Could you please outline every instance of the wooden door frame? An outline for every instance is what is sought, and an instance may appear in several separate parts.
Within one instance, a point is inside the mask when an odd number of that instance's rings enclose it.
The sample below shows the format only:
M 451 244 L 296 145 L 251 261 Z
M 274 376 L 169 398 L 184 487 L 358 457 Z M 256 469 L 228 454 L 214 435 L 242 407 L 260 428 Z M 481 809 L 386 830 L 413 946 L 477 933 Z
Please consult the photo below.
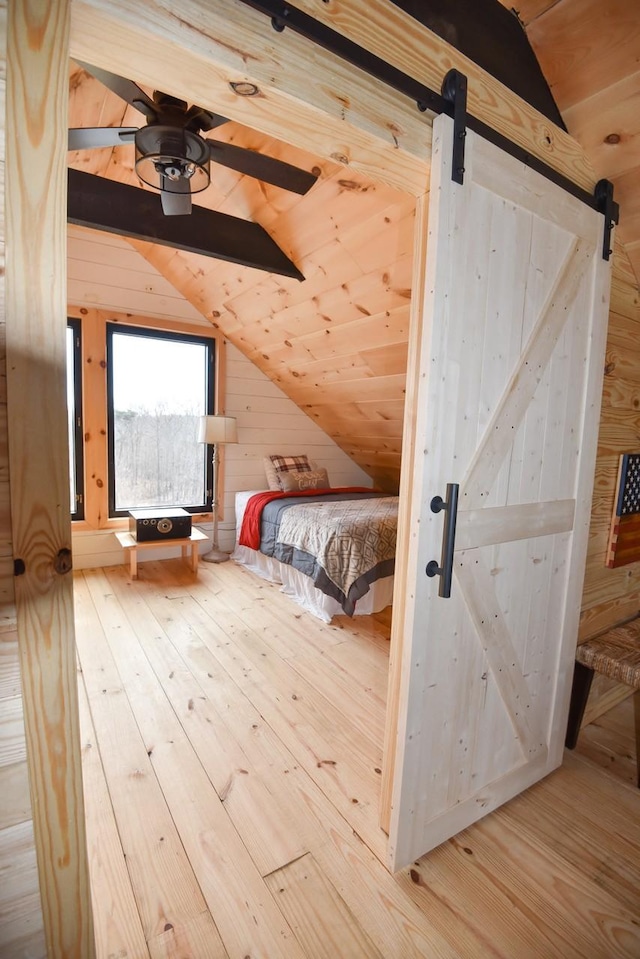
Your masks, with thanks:
M 66 55 L 70 24 L 70 0 L 43 0 L 35 5 L 27 0 L 11 0 L 7 16 L 6 185 L 5 193 L 7 398 L 8 454 L 16 617 L 34 837 L 47 955 L 56 959 L 91 959 L 95 954 L 83 800 L 71 564 L 71 536 L 66 403 L 66 127 L 68 103 L 68 68 Z
M 62 281 L 55 284 L 55 296 L 38 300 L 38 309 L 27 312 L 26 290 L 43 289 L 66 271 L 63 161 L 66 119 L 62 90 L 69 55 L 130 77 L 160 87 L 318 155 L 343 162 L 419 198 L 428 191 L 431 121 L 404 97 L 291 32 L 274 33 L 267 18 L 237 0 L 192 0 L 176 14 L 153 0 L 44 0 L 36 10 L 24 0 L 11 5 L 14 26 L 22 18 L 20 29 L 8 33 L 9 93 L 6 116 L 17 116 L 12 131 L 24 130 L 22 119 L 30 95 L 35 93 L 36 128 L 44 137 L 33 149 L 40 165 L 28 184 L 22 177 L 25 143 L 8 132 L 10 202 L 6 226 L 6 245 L 11 253 L 6 285 L 23 296 L 7 297 L 7 329 L 14 357 L 32 362 L 34 355 L 50 361 L 54 416 L 62 411 L 65 370 L 60 354 L 67 309 Z M 65 956 L 89 957 L 91 928 L 83 822 L 77 706 L 71 676 L 74 667 L 70 581 L 61 574 L 70 529 L 60 477 L 66 468 L 66 440 L 37 430 L 39 414 L 34 400 L 19 410 L 20 388 L 15 377 L 8 412 L 12 440 L 9 453 L 15 556 L 26 561 L 28 574 L 19 585 L 18 628 L 21 636 L 24 700 L 29 723 L 28 743 L 36 832 L 42 838 L 59 833 L 72 868 L 49 869 L 41 846 L 40 878 L 49 956 L 61 955 L 59 906 L 64 902 Z M 341 16 L 340 7 L 311 0 L 297 0 L 296 6 L 436 90 L 448 69 L 455 66 L 469 77 L 469 110 L 590 192 L 597 179 L 578 144 L 492 77 L 387 0 L 352 0 L 348 18 Z M 70 752 L 69 774 L 58 785 L 55 806 L 43 801 L 56 746 Z M 27 222 L 18 184 L 47 198 Z M 44 476 L 53 467 L 57 481 L 37 493 L 38 516 L 33 517 L 33 474 Z M 30 644 L 34 627 L 52 658 L 44 674 Z M 67 710 L 65 725 L 48 709 L 43 715 L 40 682 L 45 682 L 47 704 L 62 702 Z M 236 96 L 229 84 L 242 80 L 255 83 L 261 94 L 253 99 Z M 412 409 L 406 409 L 405 448 L 410 450 Z M 41 532 L 50 538 L 43 566 L 37 534 Z M 31 228 L 47 238 L 47 245 L 31 243 Z M 415 284 L 424 281 L 424 262 L 417 261 Z M 50 739 L 56 729 L 62 737 L 55 745 Z M 64 806 L 68 817 L 65 825 L 59 814 Z M 402 655 L 398 644 L 391 653 L 397 659 Z M 47 91 L 44 78 L 56 78 Z M 44 162 L 48 154 L 55 177 Z M 308 82 L 311 62 L 314 82 Z M 404 482 L 404 496 L 412 495 Z

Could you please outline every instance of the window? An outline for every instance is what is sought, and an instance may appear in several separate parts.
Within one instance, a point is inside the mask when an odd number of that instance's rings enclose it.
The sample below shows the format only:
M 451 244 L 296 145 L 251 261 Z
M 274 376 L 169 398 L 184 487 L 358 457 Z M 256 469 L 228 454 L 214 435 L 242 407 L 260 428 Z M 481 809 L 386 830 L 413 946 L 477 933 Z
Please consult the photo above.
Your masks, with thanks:
M 199 416 L 214 413 L 214 340 L 206 337 L 156 331 L 107 323 L 107 371 L 109 470 L 109 516 L 123 516 L 132 508 L 180 506 L 192 512 L 211 510 L 212 468 L 206 445 L 197 443 L 197 429 Z
M 84 484 L 83 451 L 82 398 L 81 330 L 79 321 L 69 319 L 67 325 L 66 347 L 67 353 L 67 393 L 68 431 L 70 466 L 70 495 L 71 517 L 74 521 L 84 519 Z

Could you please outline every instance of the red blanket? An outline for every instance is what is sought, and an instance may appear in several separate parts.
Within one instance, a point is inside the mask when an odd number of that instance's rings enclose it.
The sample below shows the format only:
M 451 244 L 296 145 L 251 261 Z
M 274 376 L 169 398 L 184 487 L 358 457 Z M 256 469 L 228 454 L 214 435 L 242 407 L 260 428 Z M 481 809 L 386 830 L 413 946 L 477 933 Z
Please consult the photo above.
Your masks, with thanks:
M 267 491 L 256 494 L 249 498 L 244 514 L 238 541 L 239 545 L 248 547 L 255 550 L 259 550 L 260 544 L 260 522 L 263 509 L 270 502 L 276 499 L 288 497 L 303 497 L 324 494 L 335 494 L 357 492 L 374 492 L 371 488 L 357 487 L 313 489 L 292 492 L 286 491 Z

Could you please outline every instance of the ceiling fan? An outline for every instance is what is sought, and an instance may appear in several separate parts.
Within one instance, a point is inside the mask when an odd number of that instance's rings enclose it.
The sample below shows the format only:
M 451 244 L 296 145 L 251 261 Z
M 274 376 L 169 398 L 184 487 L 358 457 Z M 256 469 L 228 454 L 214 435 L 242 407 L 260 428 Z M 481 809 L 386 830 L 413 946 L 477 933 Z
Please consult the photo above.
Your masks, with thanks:
M 164 215 L 182 215 L 192 213 L 191 195 L 209 187 L 211 161 L 289 191 L 304 195 L 316 181 L 317 176 L 290 164 L 238 146 L 205 138 L 200 133 L 210 131 L 227 122 L 226 118 L 156 90 L 151 98 L 134 82 L 88 64 L 78 63 L 81 67 L 146 117 L 146 125 L 142 127 L 102 127 L 69 129 L 68 150 L 90 149 L 134 143 L 136 152 L 135 167 L 137 175 L 144 183 L 160 192 Z

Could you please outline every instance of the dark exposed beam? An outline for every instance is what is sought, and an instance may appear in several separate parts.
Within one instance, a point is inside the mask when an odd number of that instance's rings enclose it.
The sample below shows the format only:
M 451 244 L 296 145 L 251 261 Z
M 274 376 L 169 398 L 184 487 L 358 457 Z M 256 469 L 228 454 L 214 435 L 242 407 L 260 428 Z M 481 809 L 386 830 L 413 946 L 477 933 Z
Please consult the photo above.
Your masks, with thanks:
M 163 214 L 159 195 L 148 191 L 72 169 L 68 170 L 68 222 L 78 225 L 134 238 L 253 267 L 267 272 L 303 280 L 304 276 L 259 224 L 195 206 L 188 216 L 167 216 Z

